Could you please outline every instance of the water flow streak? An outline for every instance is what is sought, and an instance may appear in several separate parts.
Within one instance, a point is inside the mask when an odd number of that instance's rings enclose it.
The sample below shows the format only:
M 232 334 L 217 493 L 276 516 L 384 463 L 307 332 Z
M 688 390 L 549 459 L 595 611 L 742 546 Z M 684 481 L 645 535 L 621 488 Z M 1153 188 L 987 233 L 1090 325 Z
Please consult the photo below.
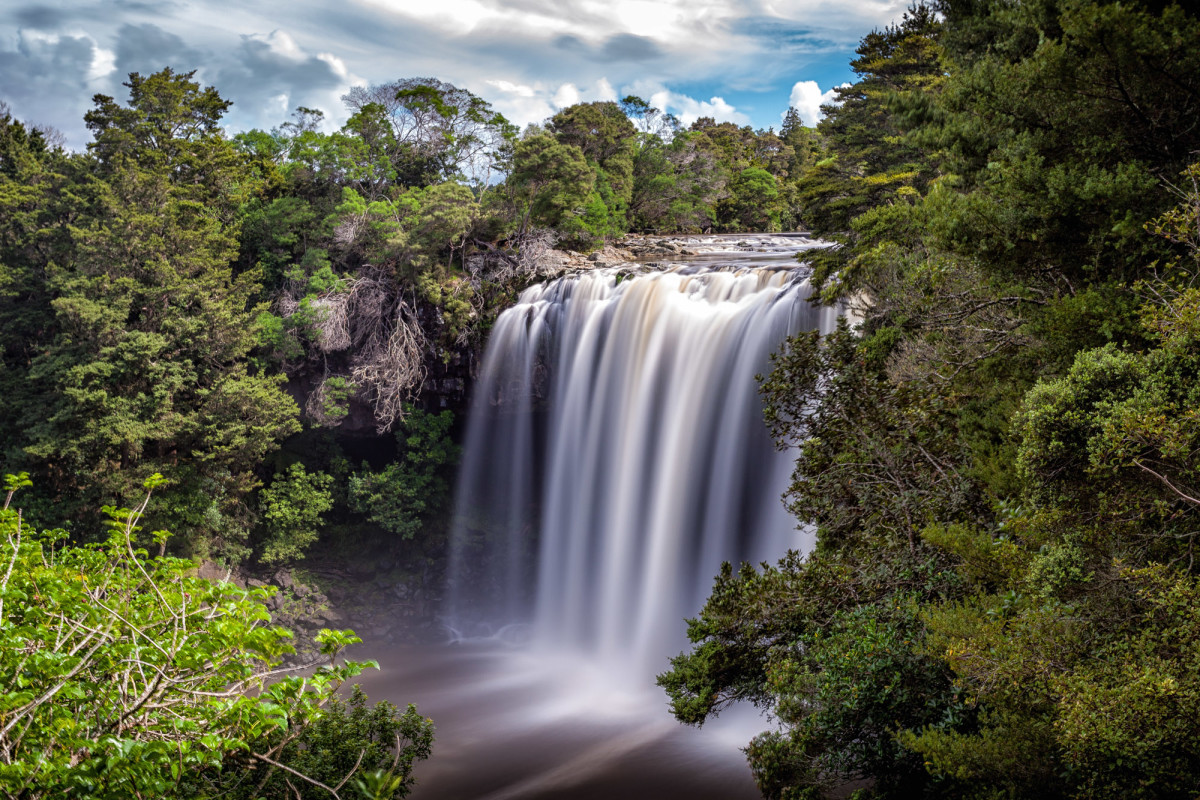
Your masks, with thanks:
M 810 306 L 803 270 L 779 265 L 710 268 L 696 263 L 665 271 L 594 270 L 531 287 L 496 322 L 480 374 L 465 449 L 450 567 L 452 616 L 465 634 L 522 622 L 536 645 L 585 654 L 643 686 L 684 643 L 684 618 L 698 612 L 721 562 L 772 560 L 803 543 L 780 502 L 794 454 L 776 451 L 763 425 L 755 375 L 768 369 L 768 357 L 790 333 L 834 327 L 838 310 Z

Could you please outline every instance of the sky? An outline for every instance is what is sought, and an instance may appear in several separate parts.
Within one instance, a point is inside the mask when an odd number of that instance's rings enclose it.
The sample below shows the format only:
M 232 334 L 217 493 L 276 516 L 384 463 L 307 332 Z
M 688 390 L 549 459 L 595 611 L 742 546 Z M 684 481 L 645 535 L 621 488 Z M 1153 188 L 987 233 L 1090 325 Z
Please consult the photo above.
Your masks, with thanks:
M 121 85 L 130 72 L 152 73 L 166 67 L 189 72 L 234 103 L 224 120 L 229 131 L 275 128 L 299 105 L 323 110 L 332 129 L 347 117 L 341 98 L 352 86 L 376 84 L 412 77 L 434 77 L 476 93 L 520 126 L 540 122 L 568 104 L 636 95 L 688 123 L 703 115 L 761 128 L 778 126 L 789 105 L 796 106 L 807 123 L 814 124 L 833 87 L 853 79 L 848 64 L 862 35 L 899 19 L 910 0 L 422 0 L 161 0 L 4 0 L 0 5 L 0 97 L 19 120 L 60 130 L 71 148 L 80 149 L 91 139 L 81 120 L 98 92 L 126 101 L 128 91 Z

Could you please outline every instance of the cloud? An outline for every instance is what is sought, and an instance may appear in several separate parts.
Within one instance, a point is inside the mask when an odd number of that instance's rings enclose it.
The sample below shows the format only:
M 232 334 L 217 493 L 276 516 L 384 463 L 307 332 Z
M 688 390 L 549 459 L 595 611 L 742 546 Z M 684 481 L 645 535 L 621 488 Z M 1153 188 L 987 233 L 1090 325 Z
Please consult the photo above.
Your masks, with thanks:
M 665 54 L 651 38 L 625 33 L 610 36 L 604 43 L 599 51 L 604 61 L 647 61 L 660 58 Z
M 581 98 L 580 94 L 576 86 L 571 83 L 565 83 L 558 88 L 552 99 L 554 105 L 561 108 L 579 103 Z
M 133 72 L 151 74 L 169 66 L 177 72 L 185 72 L 202 67 L 209 57 L 202 51 L 188 47 L 182 38 L 150 22 L 137 25 L 125 24 L 117 32 L 115 69 L 122 78 Z
M 510 121 L 522 128 L 530 124 L 537 124 L 552 116 L 556 107 L 548 90 L 544 88 L 521 84 L 517 84 L 504 80 L 491 80 L 486 81 L 494 90 L 487 93 L 491 104 Z
M 790 106 L 795 108 L 804 124 L 810 127 L 815 126 L 824 115 L 819 107 L 832 103 L 836 95 L 833 88 L 822 93 L 816 81 L 798 81 L 792 88 L 789 99 Z
M 13 15 L 23 28 L 46 29 L 53 29 L 66 20 L 66 15 L 61 11 L 52 7 L 40 6 L 27 6 L 16 10 Z
M 718 122 L 727 121 L 742 125 L 750 124 L 749 117 L 719 96 L 714 96 L 706 101 L 700 101 L 684 94 L 677 93 L 666 89 L 662 89 L 651 94 L 649 100 L 651 105 L 676 116 L 685 127 L 701 117 L 712 117 Z
M 614 102 L 618 100 L 618 94 L 607 78 L 602 77 L 596 83 L 593 95 L 591 99 L 594 101 L 607 101 Z
M 100 47 L 90 36 L 49 34 L 23 30 L 17 34 L 14 50 L 0 50 L 0 98 L 9 103 L 17 117 L 38 125 L 48 125 L 65 132 L 82 132 L 82 116 L 89 107 L 92 94 L 112 91 L 108 78 L 115 57 L 113 53 Z M 71 141 L 76 147 L 83 142 Z
M 601 78 L 588 86 L 581 88 L 572 83 L 561 84 L 556 87 L 540 83 L 520 84 L 505 80 L 495 79 L 485 81 L 490 90 L 480 93 L 512 122 L 523 128 L 530 124 L 540 124 L 563 108 L 582 102 L 615 101 L 618 95 L 611 83 L 606 78 Z
M 709 116 L 760 125 L 772 124 L 797 76 L 827 84 L 847 75 L 846 65 L 860 36 L 899 17 L 909 0 L 607 0 L 439 0 L 434 4 L 403 0 L 352 0 L 332 6 L 325 0 L 267 0 L 237 5 L 208 0 L 37 0 L 22 2 L 0 5 L 0 96 L 27 118 L 60 126 L 77 148 L 88 139 L 81 118 L 94 91 L 123 96 L 120 81 L 128 70 L 198 69 L 197 77 L 236 103 L 227 118 L 230 128 L 278 125 L 280 104 L 322 107 L 333 125 L 346 119 L 339 96 L 355 83 L 381 83 L 406 77 L 433 76 L 478 93 L 517 122 L 537 121 L 573 100 L 614 99 L 634 84 L 654 84 L 654 91 L 634 92 L 646 97 L 662 90 L 664 107 L 682 117 Z
M 283 121 L 289 111 L 299 106 L 342 112 L 340 97 L 352 86 L 367 82 L 352 74 L 340 58 L 328 52 L 313 53 L 300 46 L 288 32 L 277 29 L 266 35 L 254 34 L 242 36 L 240 46 L 227 55 L 210 80 L 223 95 L 235 103 L 228 120 L 230 127 L 239 128 L 250 127 L 271 128 Z

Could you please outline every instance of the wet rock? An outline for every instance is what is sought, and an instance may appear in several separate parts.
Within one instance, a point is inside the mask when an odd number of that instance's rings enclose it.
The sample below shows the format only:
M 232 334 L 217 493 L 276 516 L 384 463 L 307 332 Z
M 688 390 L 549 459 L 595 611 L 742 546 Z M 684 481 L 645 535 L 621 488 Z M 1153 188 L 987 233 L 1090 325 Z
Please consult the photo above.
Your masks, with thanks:
M 333 609 L 321 609 L 315 612 L 314 616 L 323 622 L 329 624 L 340 623 L 345 620 L 345 616 L 339 612 Z

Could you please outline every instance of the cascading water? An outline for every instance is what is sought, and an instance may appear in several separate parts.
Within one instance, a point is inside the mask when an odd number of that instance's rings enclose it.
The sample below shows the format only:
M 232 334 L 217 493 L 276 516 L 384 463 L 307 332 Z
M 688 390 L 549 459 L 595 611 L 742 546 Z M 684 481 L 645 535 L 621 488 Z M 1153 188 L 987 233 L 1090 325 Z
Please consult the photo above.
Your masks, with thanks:
M 547 650 L 577 652 L 625 674 L 630 685 L 645 685 L 685 643 L 683 619 L 698 612 L 722 561 L 769 561 L 806 544 L 780 502 L 794 454 L 776 451 L 764 427 L 755 376 L 769 369 L 769 356 L 788 335 L 806 330 L 832 331 L 839 311 L 810 305 L 805 271 L 777 257 L 766 266 L 689 264 L 666 270 L 597 269 L 531 287 L 496 322 L 479 376 L 460 477 L 458 514 L 451 553 L 451 618 L 464 634 L 521 623 L 534 644 Z M 785 242 L 788 256 L 805 243 Z
M 758 795 L 739 748 L 770 723 L 746 708 L 694 730 L 676 724 L 652 679 L 685 644 L 683 618 L 698 612 L 722 560 L 773 560 L 806 543 L 779 503 L 795 454 L 775 451 L 764 429 L 754 376 L 767 370 L 769 356 L 790 332 L 834 327 L 836 311 L 811 307 L 796 251 L 821 245 L 797 236 L 745 236 L 690 240 L 688 249 L 711 251 L 664 270 L 630 265 L 581 273 L 531 288 L 496 321 L 479 377 L 460 475 L 458 512 L 451 552 L 451 622 L 461 634 L 446 645 L 411 645 L 381 655 L 382 671 L 361 676 L 370 697 L 417 703 L 439 726 L 434 758 L 418 767 L 414 800 L 583 800 L 687 797 L 691 800 L 751 800 Z

